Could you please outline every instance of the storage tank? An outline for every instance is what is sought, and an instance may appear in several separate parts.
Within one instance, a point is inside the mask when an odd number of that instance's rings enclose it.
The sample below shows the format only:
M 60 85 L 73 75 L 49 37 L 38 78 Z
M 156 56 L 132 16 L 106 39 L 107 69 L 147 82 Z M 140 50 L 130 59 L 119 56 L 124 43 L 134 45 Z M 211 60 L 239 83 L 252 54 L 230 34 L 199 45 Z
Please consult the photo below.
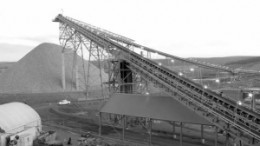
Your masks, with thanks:
M 41 119 L 37 112 L 34 109 L 27 105 L 23 103 L 15 102 L 11 102 L 13 103 L 9 103 L 0 105 L 0 145 L 3 146 L 8 146 L 16 142 L 16 146 L 32 146 L 33 144 L 33 140 L 35 140 L 42 130 Z

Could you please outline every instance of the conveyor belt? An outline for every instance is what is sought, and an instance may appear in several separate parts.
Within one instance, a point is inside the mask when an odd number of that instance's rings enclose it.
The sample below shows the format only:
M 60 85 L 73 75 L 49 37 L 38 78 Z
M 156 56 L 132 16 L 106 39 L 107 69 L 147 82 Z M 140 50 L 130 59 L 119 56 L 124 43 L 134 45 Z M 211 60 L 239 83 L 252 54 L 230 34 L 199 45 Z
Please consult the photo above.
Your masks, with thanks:
M 153 83 L 158 85 L 171 95 L 175 95 L 173 97 L 188 108 L 194 110 L 197 114 L 202 116 L 220 128 L 224 130 L 232 136 L 242 140 L 246 143 L 252 144 L 252 141 L 260 140 L 260 116 L 255 112 L 251 110 L 244 107 L 240 106 L 234 102 L 208 89 L 204 89 L 201 85 L 196 83 L 189 79 L 179 75 L 175 72 L 165 67 L 159 65 L 155 62 L 146 58 L 145 58 L 138 54 L 119 44 L 106 37 L 98 35 L 94 33 L 73 21 L 66 18 L 59 14 L 54 21 L 62 23 L 72 28 L 83 36 L 90 40 L 94 42 L 98 45 L 102 47 L 108 52 L 115 56 L 119 56 L 129 63 L 132 70 Z M 176 94 L 181 96 L 175 96 Z
M 104 37 L 107 37 L 117 42 L 120 42 L 129 46 L 132 46 L 137 48 L 142 49 L 148 52 L 152 53 L 156 53 L 163 56 L 174 59 L 178 60 L 199 66 L 205 68 L 213 69 L 215 70 L 228 72 L 232 74 L 260 74 L 260 72 L 259 71 L 251 70 L 245 70 L 239 69 L 239 70 L 228 67 L 227 66 L 219 65 L 214 64 L 196 60 L 195 59 L 183 58 L 166 53 L 160 51 L 141 45 L 134 42 L 135 41 L 124 36 L 119 35 L 106 30 L 92 25 L 86 23 L 69 17 L 65 17 L 68 19 L 80 25 L 94 33 L 95 33 Z

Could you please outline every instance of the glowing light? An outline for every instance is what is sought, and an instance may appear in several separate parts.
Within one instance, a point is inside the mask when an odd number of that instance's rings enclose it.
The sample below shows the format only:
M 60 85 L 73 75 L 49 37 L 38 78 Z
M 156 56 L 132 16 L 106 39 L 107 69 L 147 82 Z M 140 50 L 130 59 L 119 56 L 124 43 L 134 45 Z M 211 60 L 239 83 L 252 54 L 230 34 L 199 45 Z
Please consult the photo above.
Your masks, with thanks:
M 190 68 L 190 71 L 193 72 L 194 70 L 194 68 Z
M 218 79 L 215 80 L 216 83 L 220 83 L 220 80 Z
M 163 63 L 158 63 L 159 66 L 163 65 L 161 64 Z
M 242 105 L 242 101 L 237 101 L 237 103 L 240 107 Z
M 205 144 L 205 139 L 202 139 L 202 143 Z
M 184 74 L 181 72 L 179 72 L 179 76 L 182 76 Z
M 253 97 L 253 94 L 251 93 L 248 94 L 249 97 Z
M 206 85 L 202 86 L 206 89 L 209 87 Z
M 176 139 L 177 137 L 176 133 L 175 135 L 174 133 L 173 138 Z
M 142 86 L 141 82 L 140 84 L 139 82 L 139 86 Z
M 174 63 L 174 61 L 175 60 L 171 59 L 171 63 Z M 259 72 L 260 72 L 260 71 L 259 70 Z
M 146 91 L 145 95 L 149 95 L 151 93 L 147 92 Z

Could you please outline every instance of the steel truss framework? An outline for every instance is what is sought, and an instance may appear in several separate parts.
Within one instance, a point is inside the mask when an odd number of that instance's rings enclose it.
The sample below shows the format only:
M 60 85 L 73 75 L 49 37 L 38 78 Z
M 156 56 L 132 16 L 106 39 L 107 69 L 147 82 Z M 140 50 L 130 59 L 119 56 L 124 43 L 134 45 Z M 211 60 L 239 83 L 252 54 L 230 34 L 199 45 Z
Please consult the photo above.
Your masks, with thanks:
M 60 27 L 60 34 L 59 38 L 61 46 L 63 47 L 62 52 L 62 64 L 63 62 L 62 69 L 62 81 L 63 89 L 67 88 L 66 87 L 65 78 L 65 63 L 64 54 L 67 53 L 73 53 L 73 73 L 75 76 L 75 86 L 77 90 L 81 87 L 79 87 L 78 66 L 79 68 L 78 61 L 78 54 L 81 54 L 83 72 L 84 74 L 84 86 L 86 87 L 82 87 L 88 92 L 90 87 L 89 88 L 90 72 L 90 62 L 86 65 L 84 62 L 84 57 L 85 59 L 84 53 L 85 55 L 84 50 L 88 50 L 87 51 L 88 56 L 86 57 L 88 61 L 97 61 L 97 65 L 99 69 L 100 81 L 102 83 L 103 83 L 101 69 L 103 64 L 102 63 L 103 61 L 108 59 L 107 57 L 109 56 L 103 49 L 93 42 L 91 40 L 87 39 L 79 33 L 72 28 L 67 26 L 67 25 L 61 23 L 59 29 Z M 101 89 L 103 89 L 103 84 L 101 84 Z M 104 93 L 102 93 L 102 94 L 104 98 Z M 101 91 L 104 92 L 103 90 Z
M 75 20 L 71 18 L 58 15 L 53 21 L 58 22 L 66 28 L 68 28 L 73 31 L 64 32 L 63 34 L 69 34 L 65 42 L 69 42 L 69 40 L 73 40 L 73 36 L 78 36 L 78 41 L 73 42 L 84 42 L 83 44 L 90 44 L 85 41 L 87 40 L 96 46 L 95 48 L 101 48 L 96 50 L 97 51 L 103 50 L 104 54 L 110 54 L 116 60 L 123 60 L 130 64 L 127 66 L 138 76 L 140 76 L 146 80 L 151 82 L 155 85 L 162 88 L 164 90 L 170 95 L 188 108 L 192 109 L 199 115 L 206 119 L 222 130 L 226 131 L 227 135 L 234 138 L 238 141 L 242 141 L 246 144 L 252 145 L 260 140 L 260 115 L 254 111 L 241 106 L 238 106 L 237 103 L 228 99 L 224 98 L 220 95 L 208 89 L 204 89 L 203 86 L 192 81 L 165 67 L 161 66 L 157 63 L 134 52 L 130 48 L 134 46 L 124 45 L 122 42 L 130 41 L 118 36 L 118 39 L 116 35 L 111 36 L 105 32 L 88 26 L 84 23 Z M 74 43 L 74 48 L 76 45 L 78 43 Z M 119 39 L 121 43 L 117 43 Z
M 147 91 L 147 86 L 146 88 L 147 81 L 143 80 L 140 75 L 131 72 L 124 75 L 124 77 L 120 76 L 126 69 L 119 68 L 123 61 L 119 56 L 114 56 L 110 54 L 105 51 L 101 45 L 101 47 L 96 43 L 89 39 L 85 37 L 74 29 L 65 24 L 61 23 L 59 28 L 60 30 L 59 40 L 62 47 L 63 47 L 62 52 L 62 85 L 64 90 L 66 89 L 65 74 L 65 62 L 64 53 L 73 53 L 73 73 L 75 81 L 75 88 L 79 91 L 79 82 L 80 82 L 78 74 L 78 70 L 79 66 L 78 63 L 77 54 L 82 54 L 81 58 L 84 59 L 84 50 L 87 50 L 87 57 L 89 61 L 96 61 L 100 72 L 101 83 L 106 82 L 102 80 L 101 73 L 101 69 L 105 63 L 107 64 L 107 68 L 109 80 L 108 83 L 108 88 L 110 93 L 121 92 L 138 93 L 142 93 L 143 91 Z M 86 66 L 83 62 L 82 66 L 84 71 L 87 70 L 87 72 L 84 72 L 84 83 L 85 87 L 81 87 L 86 89 L 86 93 L 90 92 L 89 91 L 90 80 L 90 66 L 89 62 Z M 123 82 L 128 76 L 132 76 L 134 82 L 128 83 Z M 133 87 L 130 92 L 125 89 L 125 87 Z M 101 88 L 104 89 L 103 84 L 101 84 Z M 103 89 L 102 91 L 102 93 L 105 97 Z

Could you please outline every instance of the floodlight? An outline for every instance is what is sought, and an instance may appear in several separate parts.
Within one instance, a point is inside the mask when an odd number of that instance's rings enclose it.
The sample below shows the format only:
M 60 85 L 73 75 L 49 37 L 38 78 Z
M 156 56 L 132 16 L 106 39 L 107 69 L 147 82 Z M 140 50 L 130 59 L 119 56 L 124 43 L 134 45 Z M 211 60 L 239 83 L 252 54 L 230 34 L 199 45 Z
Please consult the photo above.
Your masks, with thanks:
M 237 101 L 237 103 L 240 107 L 242 105 L 242 101 L 238 100 L 240 101 Z

